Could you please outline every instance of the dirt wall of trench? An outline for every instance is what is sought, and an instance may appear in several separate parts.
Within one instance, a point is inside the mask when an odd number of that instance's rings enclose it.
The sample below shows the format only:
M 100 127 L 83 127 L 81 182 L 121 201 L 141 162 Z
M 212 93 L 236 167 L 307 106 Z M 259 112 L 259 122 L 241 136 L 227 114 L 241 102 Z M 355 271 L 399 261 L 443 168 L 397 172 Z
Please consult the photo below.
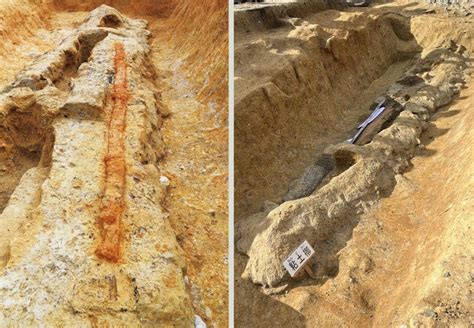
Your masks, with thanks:
M 51 13 L 58 11 L 90 11 L 102 4 L 113 6 L 125 14 L 136 16 L 152 16 L 166 21 L 163 27 L 169 29 L 168 40 L 175 44 L 177 53 L 184 57 L 186 63 L 185 67 L 199 94 L 200 99 L 204 102 L 214 102 L 219 105 L 218 109 L 224 112 L 227 104 L 228 72 L 227 66 L 228 48 L 228 21 L 227 0 L 213 0 L 201 1 L 199 6 L 195 6 L 195 1 L 178 1 L 174 0 L 162 1 L 100 0 L 85 1 L 69 0 L 62 1 L 54 0 L 42 0 L 38 1 L 28 0 L 5 0 L 0 2 L 0 34 L 2 41 L 0 48 L 0 56 L 9 55 L 12 59 L 11 65 L 6 65 L 6 70 L 0 77 L 0 85 L 5 81 L 1 78 L 5 74 L 10 80 L 15 73 L 22 69 L 21 61 L 14 61 L 12 53 L 23 58 L 25 54 L 17 46 L 30 38 L 37 29 L 48 28 Z M 39 45 L 43 49 L 47 49 L 49 44 L 45 42 Z
M 265 33 L 243 33 L 237 38 L 236 53 L 236 105 L 235 109 L 236 185 L 237 217 L 256 211 L 266 199 L 279 204 L 291 181 L 300 175 L 303 170 L 328 143 L 349 138 L 348 126 L 360 121 L 361 112 L 354 113 L 354 101 L 393 64 L 414 56 L 420 49 L 410 30 L 410 22 L 402 17 L 392 14 L 369 17 L 361 14 L 353 14 L 332 10 L 328 10 L 302 18 L 286 18 L 282 27 L 270 29 Z
M 73 0 L 60 1 L 53 0 L 54 8 L 60 10 L 89 11 L 104 3 L 114 7 L 126 13 L 145 16 L 153 16 L 168 19 L 163 27 L 169 29 L 169 39 L 175 43 L 177 52 L 183 54 L 186 58 L 186 67 L 189 72 L 189 76 L 194 76 L 195 84 L 202 101 L 214 101 L 222 107 L 227 103 L 227 71 L 228 41 L 227 32 L 228 28 L 227 21 L 227 0 L 213 0 L 201 1 L 198 7 L 194 1 L 183 1 L 171 0 L 165 1 L 95 0 L 84 2 Z

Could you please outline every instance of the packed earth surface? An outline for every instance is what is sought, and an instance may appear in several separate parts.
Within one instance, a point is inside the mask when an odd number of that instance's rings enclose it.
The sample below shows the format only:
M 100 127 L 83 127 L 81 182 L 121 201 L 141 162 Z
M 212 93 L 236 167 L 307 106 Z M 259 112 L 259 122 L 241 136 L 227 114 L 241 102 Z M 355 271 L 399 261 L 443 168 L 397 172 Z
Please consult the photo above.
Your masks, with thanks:
M 474 325 L 473 278 L 474 152 L 473 148 L 474 62 L 474 20 L 471 1 L 371 1 L 368 7 L 349 7 L 345 1 L 268 1 L 235 5 L 235 249 L 235 314 L 237 327 L 468 327 Z M 282 263 L 306 239 L 316 252 L 306 270 L 291 278 Z
M 228 14 L 226 1 L 202 1 L 198 7 L 193 1 L 58 1 L 0 0 L 0 64 L 0 224 L 0 327 L 192 327 L 201 319 L 210 327 L 228 326 L 227 188 L 227 102 Z

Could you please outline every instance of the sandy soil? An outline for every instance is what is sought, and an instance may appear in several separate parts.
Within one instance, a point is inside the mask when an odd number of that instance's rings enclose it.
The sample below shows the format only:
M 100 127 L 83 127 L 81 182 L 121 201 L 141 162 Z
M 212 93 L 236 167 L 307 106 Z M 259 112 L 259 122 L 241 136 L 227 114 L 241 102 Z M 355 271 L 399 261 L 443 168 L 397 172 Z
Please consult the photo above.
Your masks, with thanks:
M 391 194 L 361 217 L 344 248 L 338 254 L 338 265 L 333 275 L 314 280 L 307 277 L 293 283 L 283 292 L 259 287 L 240 277 L 247 262 L 247 256 L 236 254 L 236 327 L 286 327 L 290 324 L 297 327 L 467 327 L 472 320 L 472 283 L 468 273 L 472 267 L 471 254 L 473 200 L 472 187 L 472 129 L 473 81 L 468 77 L 466 86 L 455 100 L 432 117 L 428 128 L 422 135 L 422 144 L 411 164 L 409 171 L 397 177 L 397 185 Z M 282 24 L 275 28 L 242 28 L 236 38 L 236 130 L 242 129 L 242 140 L 253 140 L 245 134 L 273 131 L 274 137 L 260 137 L 262 148 L 252 154 L 242 147 L 242 157 L 252 156 L 252 162 L 242 164 L 236 178 L 241 180 L 236 192 L 237 211 L 240 217 L 259 211 L 265 199 L 279 203 L 291 180 L 300 175 L 321 148 L 341 141 L 353 134 L 355 126 L 368 116 L 371 103 L 406 71 L 413 59 L 386 61 L 380 71 L 361 81 L 365 86 L 354 95 L 348 90 L 344 97 L 350 98 L 350 106 L 343 99 L 323 104 L 332 110 L 324 113 L 324 124 L 313 123 L 314 132 L 306 129 L 305 123 L 287 116 L 286 122 L 279 125 L 280 102 L 289 110 L 298 109 L 307 120 L 319 120 L 318 112 L 305 116 L 305 106 L 311 99 L 289 102 L 293 95 L 301 96 L 289 73 L 285 72 L 287 63 L 296 63 L 295 69 L 302 80 L 307 73 L 298 63 L 305 49 L 304 45 L 290 36 L 295 27 Z M 405 3 L 402 7 L 390 2 L 375 9 L 352 9 L 342 12 L 331 10 L 294 19 L 298 27 L 310 21 L 330 35 L 344 35 L 349 30 L 363 30 L 369 15 L 373 18 L 388 12 L 411 17 L 410 28 L 415 37 L 422 56 L 450 37 L 472 50 L 472 19 L 453 15 L 447 16 L 440 10 L 437 14 L 422 15 L 427 8 Z M 269 92 L 266 96 L 273 106 L 268 115 L 266 103 L 258 97 L 258 90 L 268 88 L 269 83 L 277 84 L 284 96 Z M 239 116 L 263 117 L 249 129 L 243 127 L 249 122 L 239 121 Z M 337 90 L 338 79 L 354 79 L 335 69 L 331 86 Z M 364 62 L 359 67 L 353 66 L 353 71 L 367 69 Z M 280 152 L 277 158 L 272 149 L 276 143 Z M 330 89 L 322 89 L 334 98 L 342 95 L 331 93 Z M 250 96 L 256 105 L 252 107 L 245 99 Z M 293 143 L 292 138 L 304 140 L 300 143 Z M 310 33 L 307 29 L 306 41 L 310 42 Z M 291 158 L 287 151 L 294 151 L 296 155 Z M 288 129 L 294 133 L 281 136 Z M 290 139 L 292 147 L 283 146 Z M 317 99 L 327 99 L 315 93 Z M 373 49 L 374 57 L 381 56 Z M 308 70 L 315 67 L 307 63 Z M 432 28 L 437 23 L 441 28 Z M 319 80 L 328 80 L 324 75 Z M 311 149 L 309 157 L 306 148 Z
M 186 261 L 189 289 L 196 313 L 202 317 L 210 327 L 226 327 L 228 322 L 227 273 L 228 262 L 227 239 L 228 216 L 227 203 L 227 67 L 227 36 L 220 31 L 227 31 L 227 7 L 220 3 L 205 4 L 200 8 L 181 2 L 176 9 L 175 2 L 169 1 L 167 6 L 152 6 L 155 13 L 138 4 L 118 6 L 130 17 L 147 19 L 150 23 L 152 56 L 153 63 L 158 72 L 158 83 L 164 109 L 169 112 L 162 129 L 166 152 L 160 168 L 163 175 L 170 179 L 164 205 Z M 59 6 L 63 11 L 42 10 L 37 12 L 35 7 L 30 7 L 34 21 L 23 20 L 30 24 L 27 31 L 16 34 L 6 22 L 2 33 L 8 36 L 2 46 L 0 60 L 3 68 L 0 74 L 0 88 L 11 82 L 17 73 L 35 61 L 38 56 L 54 48 L 72 28 L 77 27 L 95 5 L 94 1 L 79 4 L 73 1 L 65 1 Z M 2 184 L 0 204 L 3 208 L 13 190 L 26 170 L 36 165 L 39 158 L 27 156 L 14 160 L 16 167 L 15 173 L 0 177 Z M 196 25 L 204 11 L 209 18 L 209 23 Z M 32 5 L 23 0 L 21 5 L 17 4 L 19 12 Z M 184 29 L 195 29 L 194 41 Z M 5 7 L 5 15 L 12 12 L 14 6 Z
M 227 203 L 227 131 L 225 111 L 214 102 L 204 103 L 199 102 L 196 90 L 187 78 L 183 69 L 184 64 L 181 58 L 174 56 L 173 47 L 160 32 L 163 28 L 159 21 L 154 21 L 151 29 L 156 36 L 152 42 L 154 62 L 159 71 L 163 101 L 170 113 L 162 128 L 167 149 L 167 153 L 163 165 L 163 174 L 170 179 L 169 193 L 166 199 L 166 207 L 170 215 L 170 221 L 177 234 L 178 241 L 183 249 L 188 262 L 188 273 L 193 286 L 192 289 L 199 315 L 220 327 L 227 327 L 228 292 L 226 287 L 228 266 L 227 237 L 228 218 Z
M 472 148 L 464 146 L 472 140 L 472 100 L 474 87 L 472 81 L 469 86 L 453 103 L 442 110 L 432 119 L 430 127 L 424 135 L 425 148 L 418 151 L 418 157 L 413 160 L 413 169 L 405 174 L 391 195 L 363 217 L 353 232 L 353 236 L 340 255 L 340 274 L 333 279 L 320 283 L 307 278 L 282 295 L 266 296 L 259 287 L 237 277 L 236 284 L 236 307 L 237 327 L 286 327 L 286 322 L 293 322 L 296 327 L 329 327 L 338 326 L 361 327 L 399 327 L 404 324 L 410 327 L 418 327 L 423 323 L 427 326 L 458 326 L 449 320 L 461 318 L 467 321 L 472 313 L 469 292 L 470 277 L 464 276 L 467 267 L 472 265 L 465 255 L 473 252 L 472 245 L 468 241 L 473 232 L 469 228 L 473 210 L 472 180 Z M 236 255 L 237 275 L 247 262 L 244 256 Z M 366 258 L 370 259 L 370 266 L 364 270 L 359 268 Z M 422 307 L 415 301 L 420 298 L 424 300 Z M 422 287 L 435 283 L 427 290 Z M 451 164 L 454 158 L 457 165 Z

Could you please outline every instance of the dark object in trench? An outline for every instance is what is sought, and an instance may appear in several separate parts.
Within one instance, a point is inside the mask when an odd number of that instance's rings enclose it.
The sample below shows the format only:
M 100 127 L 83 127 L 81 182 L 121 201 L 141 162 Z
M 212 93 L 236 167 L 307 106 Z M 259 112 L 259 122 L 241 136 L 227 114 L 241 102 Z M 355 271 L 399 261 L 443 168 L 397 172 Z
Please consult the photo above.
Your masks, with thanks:
M 348 140 L 349 142 L 350 143 L 355 144 L 356 142 L 367 127 L 380 116 L 384 112 L 386 108 L 384 104 L 386 100 L 384 97 L 383 100 L 379 102 L 373 111 L 367 119 L 357 127 L 358 130 L 354 137 Z
M 382 105 L 385 109 L 380 112 L 374 119 L 364 126 L 364 124 L 359 125 L 359 130 L 355 136 L 350 140 L 351 143 L 359 145 L 363 145 L 369 143 L 377 133 L 391 125 L 391 124 L 400 113 L 403 109 L 403 106 L 392 98 L 388 96 L 386 96 L 383 102 L 375 108 L 374 112 L 378 110 Z
M 306 197 L 312 194 L 317 187 L 326 176 L 334 167 L 334 161 L 332 157 L 327 154 L 323 154 L 318 158 L 314 164 L 306 168 L 302 176 L 292 182 L 290 186 L 288 191 L 283 198 L 283 201 L 288 201 L 301 198 Z
M 421 78 L 415 75 L 409 75 L 411 76 L 406 76 L 397 81 L 397 83 L 408 87 L 416 85 L 424 82 L 425 81 Z
M 369 6 L 370 2 L 370 0 L 347 0 L 347 3 L 351 6 L 356 7 L 360 7 Z

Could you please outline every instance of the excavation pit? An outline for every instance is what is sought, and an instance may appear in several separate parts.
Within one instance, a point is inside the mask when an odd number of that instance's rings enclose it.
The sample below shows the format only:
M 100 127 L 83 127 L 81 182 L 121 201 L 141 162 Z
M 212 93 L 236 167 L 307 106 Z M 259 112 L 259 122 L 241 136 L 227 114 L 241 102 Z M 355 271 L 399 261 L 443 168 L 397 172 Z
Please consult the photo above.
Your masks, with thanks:
M 227 89 L 227 4 L 205 1 L 196 5 L 191 1 L 41 1 L 20 0 L 0 3 L 1 58 L 0 92 L 0 286 L 11 286 L 0 290 L 0 325 L 132 326 L 191 327 L 197 314 L 208 325 L 227 326 L 227 265 L 223 260 L 227 253 Z M 186 170 L 175 170 L 185 164 Z M 201 174 L 207 168 L 211 174 Z
M 432 156 L 440 160 L 446 155 L 426 150 L 424 134 L 443 136 L 446 130 L 435 132 L 430 122 L 445 108 L 449 111 L 469 76 L 471 57 L 463 51 L 473 49 L 469 35 L 474 22 L 458 17 L 445 18 L 443 14 L 428 16 L 426 7 L 392 2 L 367 8 L 346 8 L 334 1 L 331 8 L 322 1 L 309 3 L 255 5 L 249 10 L 242 4 L 236 12 L 235 136 L 236 226 L 237 271 L 236 312 L 245 326 L 268 327 L 257 320 L 259 313 L 268 313 L 273 322 L 299 321 L 302 326 L 382 326 L 422 319 L 413 312 L 393 312 L 400 307 L 407 309 L 402 296 L 387 303 L 383 298 L 402 291 L 414 298 L 410 305 L 418 309 L 428 305 L 406 287 L 394 283 L 384 289 L 386 279 L 399 269 L 413 278 L 417 271 L 407 269 L 422 258 L 409 253 L 417 244 L 399 236 L 392 229 L 410 230 L 411 238 L 427 238 L 442 249 L 450 238 L 450 230 L 438 230 L 443 241 L 436 242 L 437 236 L 430 235 L 427 213 L 432 213 L 428 199 L 438 198 L 428 182 L 422 182 L 425 193 L 405 177 L 417 174 L 417 181 L 423 180 L 414 162 L 426 169 L 420 162 Z M 304 239 L 311 243 L 316 253 L 313 270 L 318 278 L 306 276 L 299 281 L 291 279 L 281 263 Z M 379 206 L 385 209 L 399 207 L 396 211 L 414 220 L 412 212 L 425 219 L 412 225 L 399 217 L 391 219 L 391 212 L 376 211 Z M 383 111 L 363 130 L 359 128 L 382 102 Z M 322 156 L 330 156 L 334 164 L 326 169 L 317 163 Z M 453 292 L 444 285 L 429 295 L 433 298 Z M 429 257 L 425 264 L 432 269 L 437 268 L 437 257 Z M 470 134 L 457 122 L 451 122 L 462 135 Z M 456 190 L 445 190 L 440 196 L 455 197 Z M 433 34 L 429 24 L 446 27 Z M 352 146 L 350 141 L 359 131 L 363 132 Z M 425 212 L 415 205 L 419 201 L 425 205 Z M 391 261 L 403 253 L 403 262 Z M 406 285 L 416 289 L 416 283 L 405 281 Z M 453 223 L 461 234 L 464 226 Z M 457 86 L 453 83 L 457 77 L 462 80 Z M 442 217 L 445 224 L 454 218 Z M 462 203 L 453 205 L 465 211 Z M 464 121 L 471 114 L 464 112 Z

